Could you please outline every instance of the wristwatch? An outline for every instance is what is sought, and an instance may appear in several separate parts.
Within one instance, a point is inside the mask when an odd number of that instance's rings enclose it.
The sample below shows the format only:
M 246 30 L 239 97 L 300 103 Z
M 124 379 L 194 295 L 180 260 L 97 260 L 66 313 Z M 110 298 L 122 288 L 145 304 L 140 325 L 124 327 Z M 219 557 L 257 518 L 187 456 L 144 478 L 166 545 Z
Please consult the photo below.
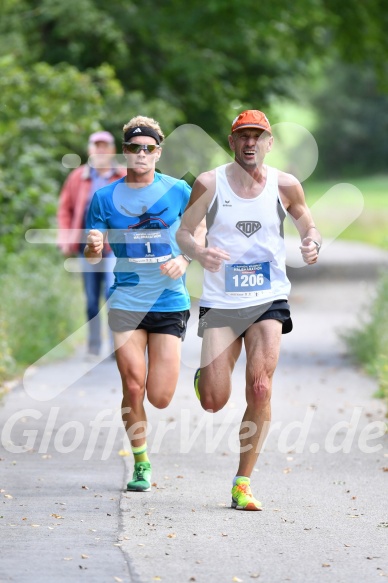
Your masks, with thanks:
M 312 241 L 316 246 L 317 250 L 317 254 L 319 254 L 321 246 L 321 245 L 318 241 L 314 240 Z
M 192 260 L 188 255 L 184 254 L 182 254 L 182 256 L 189 264 L 193 261 Z

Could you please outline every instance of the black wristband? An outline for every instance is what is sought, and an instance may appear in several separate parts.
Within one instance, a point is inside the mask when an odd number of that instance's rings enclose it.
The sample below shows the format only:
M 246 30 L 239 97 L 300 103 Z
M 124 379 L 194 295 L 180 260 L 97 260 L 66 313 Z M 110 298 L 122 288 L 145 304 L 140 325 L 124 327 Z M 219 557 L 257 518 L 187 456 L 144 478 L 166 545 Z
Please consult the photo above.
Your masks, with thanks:
M 186 254 L 182 254 L 182 257 L 190 264 L 192 261 L 192 259 L 188 256 Z

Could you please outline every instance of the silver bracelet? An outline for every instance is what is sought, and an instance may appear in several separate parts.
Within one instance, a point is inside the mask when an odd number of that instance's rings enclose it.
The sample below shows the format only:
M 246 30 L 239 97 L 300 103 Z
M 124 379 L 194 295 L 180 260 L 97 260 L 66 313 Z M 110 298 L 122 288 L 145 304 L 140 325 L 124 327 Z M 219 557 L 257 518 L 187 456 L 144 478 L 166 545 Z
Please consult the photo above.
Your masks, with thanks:
M 317 254 L 319 254 L 321 246 L 321 245 L 318 241 L 314 240 L 311 241 L 316 245 L 317 249 Z

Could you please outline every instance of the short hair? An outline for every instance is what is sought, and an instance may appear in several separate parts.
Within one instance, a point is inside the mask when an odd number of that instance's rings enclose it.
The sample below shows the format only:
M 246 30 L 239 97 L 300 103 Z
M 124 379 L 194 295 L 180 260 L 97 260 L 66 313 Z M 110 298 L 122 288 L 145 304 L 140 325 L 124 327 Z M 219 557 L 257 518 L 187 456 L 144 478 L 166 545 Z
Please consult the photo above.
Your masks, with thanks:
M 138 115 L 133 118 L 123 126 L 123 130 L 124 134 L 130 129 L 136 127 L 143 126 L 148 127 L 152 129 L 157 132 L 163 142 L 165 137 L 162 131 L 158 122 L 152 118 Z

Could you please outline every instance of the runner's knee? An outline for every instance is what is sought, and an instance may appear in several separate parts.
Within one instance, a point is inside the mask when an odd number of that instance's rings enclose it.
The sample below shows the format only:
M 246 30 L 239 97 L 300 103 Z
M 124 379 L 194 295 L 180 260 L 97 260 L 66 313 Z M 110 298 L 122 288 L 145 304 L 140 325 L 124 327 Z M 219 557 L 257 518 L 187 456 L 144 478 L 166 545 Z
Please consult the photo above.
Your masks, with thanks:
M 144 400 L 145 387 L 133 379 L 123 380 L 123 392 L 125 403 L 134 406 L 138 404 Z
M 204 394 L 206 395 L 201 396 L 201 405 L 204 410 L 214 413 L 222 409 L 225 405 L 229 397 L 223 398 L 219 398 L 221 397 L 212 394 L 208 395 Z
M 172 395 L 158 395 L 150 394 L 148 391 L 147 395 L 148 401 L 155 407 L 159 409 L 163 409 L 167 407 L 171 401 Z
M 255 405 L 259 405 L 259 406 L 268 404 L 271 398 L 271 381 L 268 375 L 263 373 L 254 378 L 252 384 L 249 390 L 249 395 L 248 399 Z

